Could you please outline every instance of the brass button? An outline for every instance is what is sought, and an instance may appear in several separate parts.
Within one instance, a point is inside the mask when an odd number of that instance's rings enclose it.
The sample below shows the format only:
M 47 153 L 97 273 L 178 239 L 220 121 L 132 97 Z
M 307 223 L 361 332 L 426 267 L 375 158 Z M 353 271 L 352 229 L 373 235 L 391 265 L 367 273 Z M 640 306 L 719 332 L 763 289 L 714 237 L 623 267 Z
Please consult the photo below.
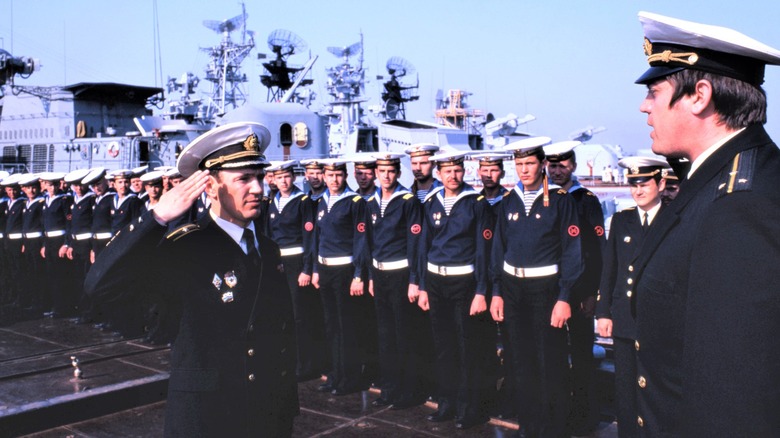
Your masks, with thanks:
M 632 290 L 631 292 L 630 290 L 626 292 L 626 296 L 630 298 L 632 295 Z
M 638 351 L 640 350 L 640 344 L 638 340 L 636 340 L 634 346 L 635 346 L 635 350 Z
M 633 285 L 633 280 L 632 278 L 628 278 L 627 280 L 627 284 L 631 285 L 632 283 Z
M 287 375 L 287 371 L 285 370 L 281 372 L 281 376 L 285 376 Z
M 641 416 L 638 416 L 637 419 L 637 423 L 639 427 L 643 427 L 644 426 L 644 422 Z
M 248 328 L 249 333 L 250 332 L 253 332 L 254 330 L 254 325 L 252 324 L 250 324 Z
M 641 375 L 638 379 L 638 384 L 640 388 L 645 388 L 646 386 L 646 379 L 642 376 Z
M 631 264 L 628 268 L 629 272 L 633 272 L 634 270 L 634 268 Z
M 286 353 L 287 349 L 286 348 L 282 348 L 280 351 L 281 355 L 282 354 Z
M 253 374 L 249 374 L 248 376 L 248 380 L 253 382 L 254 380 L 255 382 L 255 375 Z
M 255 353 L 254 349 L 250 348 L 247 352 L 247 354 L 249 357 L 253 357 Z
M 596 299 L 598 300 L 596 301 L 600 301 L 601 297 L 601 296 L 602 295 L 598 294 Z

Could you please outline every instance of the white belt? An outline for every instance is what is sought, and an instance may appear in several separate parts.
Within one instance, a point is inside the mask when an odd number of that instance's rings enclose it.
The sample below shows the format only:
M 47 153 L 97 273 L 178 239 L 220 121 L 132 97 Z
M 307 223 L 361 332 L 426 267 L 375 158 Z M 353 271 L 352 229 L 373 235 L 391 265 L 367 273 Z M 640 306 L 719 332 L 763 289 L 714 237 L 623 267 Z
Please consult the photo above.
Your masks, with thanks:
M 41 232 L 34 232 L 30 233 L 27 233 L 23 236 L 26 238 L 38 238 L 43 236 L 43 233 Z
M 7 237 L 14 240 L 21 239 L 23 236 L 23 234 L 21 233 L 9 233 Z
M 558 273 L 558 265 L 556 264 L 547 266 L 530 268 L 522 268 L 514 267 L 505 262 L 503 268 L 505 272 L 519 278 L 530 278 L 550 276 Z
M 318 260 L 320 264 L 327 266 L 334 266 L 350 264 L 353 260 L 352 256 L 336 257 L 324 257 L 318 256 Z
M 78 241 L 92 238 L 92 233 L 80 233 L 82 234 L 73 235 L 73 238 Z
M 428 271 L 434 273 L 438 274 L 442 276 L 457 275 L 463 275 L 472 273 L 475 270 L 474 265 L 452 266 L 438 266 L 429 262 L 427 266 Z
M 63 236 L 67 233 L 66 232 L 65 230 L 56 230 L 54 231 L 49 231 L 45 232 L 46 237 L 56 237 Z
M 280 249 L 280 255 L 282 256 L 286 256 L 302 254 L 304 252 L 303 247 L 290 247 L 288 248 L 284 248 Z
M 380 262 L 373 258 L 373 266 L 377 269 L 382 271 L 391 270 L 395 270 L 402 269 L 408 267 L 408 259 L 403 259 L 395 261 L 387 262 Z
M 102 233 L 95 233 L 94 236 L 95 239 L 110 239 L 113 235 L 113 234 L 109 232 L 106 232 Z
M 4 234 L 2 233 L 0 233 L 0 238 L 4 238 Z

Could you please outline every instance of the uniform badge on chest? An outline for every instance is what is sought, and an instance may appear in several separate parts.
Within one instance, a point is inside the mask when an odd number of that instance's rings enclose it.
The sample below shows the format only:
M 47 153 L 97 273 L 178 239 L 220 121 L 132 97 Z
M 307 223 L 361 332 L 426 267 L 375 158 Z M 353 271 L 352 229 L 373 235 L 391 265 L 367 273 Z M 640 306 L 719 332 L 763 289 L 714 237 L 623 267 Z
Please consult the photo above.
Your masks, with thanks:
M 237 284 L 238 280 L 236 276 L 234 271 L 226 272 L 221 278 L 218 274 L 214 274 L 212 281 L 213 286 L 216 288 L 219 293 L 221 293 L 220 298 L 223 303 L 229 303 L 234 301 L 234 291 L 232 290 Z M 228 289 L 223 291 L 222 286 L 223 284 L 227 286 Z
M 440 223 L 441 216 L 441 212 L 434 212 L 432 216 L 434 220 L 434 224 L 435 226 L 439 226 L 441 222 Z
M 321 210 L 318 214 L 318 220 L 321 220 L 325 214 L 325 210 Z
M 377 216 L 374 212 L 371 216 L 372 222 L 372 224 L 375 224 L 377 219 Z
M 276 216 L 276 214 L 275 213 L 271 213 L 270 215 L 270 219 L 274 219 Z

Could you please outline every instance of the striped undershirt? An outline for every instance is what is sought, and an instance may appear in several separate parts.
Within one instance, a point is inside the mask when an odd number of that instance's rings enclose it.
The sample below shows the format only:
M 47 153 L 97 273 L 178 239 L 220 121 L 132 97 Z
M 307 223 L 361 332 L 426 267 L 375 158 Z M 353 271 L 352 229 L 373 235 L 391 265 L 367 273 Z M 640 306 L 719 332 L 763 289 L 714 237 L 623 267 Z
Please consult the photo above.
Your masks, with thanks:
M 327 205 L 327 212 L 329 213 L 332 207 L 345 193 L 345 192 L 340 193 L 342 194 L 336 195 L 329 195 Z
M 532 207 L 534 201 L 538 192 L 538 190 L 534 191 L 527 190 L 524 192 L 523 199 L 526 215 L 528 216 Z
M 380 213 L 382 217 L 384 217 L 385 211 L 390 201 L 390 198 L 386 198 L 388 199 L 382 199 L 380 203 Z
M 452 208 L 455 203 L 458 199 L 458 197 L 444 197 L 443 202 L 444 207 L 446 216 L 449 216 Z
M 426 190 L 418 189 L 416 193 L 416 195 L 420 202 L 424 202 L 426 197 L 430 191 L 431 190 Z
M 286 205 L 291 199 L 291 197 L 282 197 L 280 196 L 276 201 L 277 210 L 281 213 L 282 213 L 284 208 Z

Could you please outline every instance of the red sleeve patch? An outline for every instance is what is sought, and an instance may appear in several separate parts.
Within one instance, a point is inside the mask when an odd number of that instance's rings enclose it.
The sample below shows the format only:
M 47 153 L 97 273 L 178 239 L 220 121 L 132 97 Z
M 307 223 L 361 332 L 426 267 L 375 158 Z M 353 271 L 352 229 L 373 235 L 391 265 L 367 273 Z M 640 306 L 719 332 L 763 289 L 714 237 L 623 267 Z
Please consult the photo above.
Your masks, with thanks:
M 411 233 L 416 235 L 421 233 L 421 225 L 419 224 L 413 224 L 410 229 Z
M 483 234 L 483 238 L 486 240 L 491 240 L 493 235 L 492 231 L 489 229 L 485 229 L 482 234 Z
M 357 224 L 357 231 L 361 233 L 365 232 L 365 223 L 363 222 Z
M 307 232 L 311 232 L 313 230 L 314 226 L 312 222 L 310 221 L 305 223 L 304 228 Z
M 600 226 L 596 226 L 595 228 L 595 232 L 598 237 L 599 235 L 599 237 L 604 235 L 604 228 Z
M 579 235 L 580 233 L 579 227 L 575 225 L 571 225 L 568 229 L 568 233 L 571 237 L 575 237 Z

